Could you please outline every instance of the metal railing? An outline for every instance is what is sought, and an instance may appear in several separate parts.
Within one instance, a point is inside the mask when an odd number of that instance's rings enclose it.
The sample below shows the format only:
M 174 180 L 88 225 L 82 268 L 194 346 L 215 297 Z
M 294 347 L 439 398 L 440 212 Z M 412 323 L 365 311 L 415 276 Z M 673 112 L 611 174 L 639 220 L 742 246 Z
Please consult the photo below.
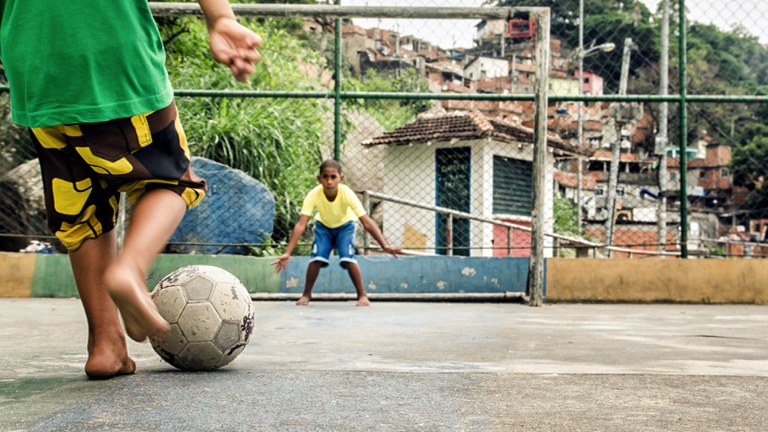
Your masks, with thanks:
M 372 213 L 371 198 L 402 205 L 413 208 L 420 209 L 447 216 L 446 237 L 446 245 L 443 249 L 449 257 L 453 255 L 453 218 L 462 218 L 496 226 L 507 228 L 507 245 L 506 250 L 509 256 L 513 250 L 512 243 L 512 237 L 513 229 L 532 233 L 532 227 L 474 215 L 470 213 L 458 211 L 444 207 L 427 205 L 417 202 L 369 190 L 356 191 L 362 198 L 363 205 L 368 213 Z M 555 246 L 555 249 L 568 248 L 578 249 L 607 250 L 629 254 L 656 256 L 680 256 L 679 252 L 648 250 L 642 250 L 609 245 L 591 241 L 580 237 L 548 232 L 543 235 L 561 242 L 568 242 L 568 246 Z M 368 251 L 380 249 L 376 247 L 371 247 L 370 236 L 367 232 L 363 232 L 363 250 L 366 255 Z M 412 250 L 406 250 L 407 254 L 420 255 L 436 255 L 431 253 L 422 253 Z

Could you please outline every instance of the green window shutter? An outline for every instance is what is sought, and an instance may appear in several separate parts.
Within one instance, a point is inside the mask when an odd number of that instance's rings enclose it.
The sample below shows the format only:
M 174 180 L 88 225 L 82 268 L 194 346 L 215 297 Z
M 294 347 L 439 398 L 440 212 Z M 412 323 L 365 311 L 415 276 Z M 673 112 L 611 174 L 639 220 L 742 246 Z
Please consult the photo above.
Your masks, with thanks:
M 532 211 L 532 162 L 495 155 L 493 163 L 493 214 L 506 214 L 530 216 Z

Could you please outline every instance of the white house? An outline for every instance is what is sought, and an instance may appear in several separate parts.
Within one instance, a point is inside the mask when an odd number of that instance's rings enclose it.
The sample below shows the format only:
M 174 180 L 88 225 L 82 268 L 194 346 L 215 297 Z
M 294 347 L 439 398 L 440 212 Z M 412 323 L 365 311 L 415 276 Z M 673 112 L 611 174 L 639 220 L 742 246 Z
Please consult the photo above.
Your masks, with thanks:
M 484 42 L 496 42 L 500 40 L 500 38 L 506 38 L 508 34 L 508 20 L 502 19 L 496 20 L 483 20 L 475 25 L 476 31 L 475 42 L 481 44 Z
M 509 77 L 509 64 L 508 60 L 504 59 L 490 57 L 478 56 L 467 63 L 464 68 L 464 76 L 469 79 L 475 81 L 500 77 Z
M 533 130 L 484 116 L 476 111 L 423 117 L 400 128 L 363 142 L 365 146 L 385 145 L 384 160 L 384 194 L 428 206 L 437 206 L 470 213 L 474 216 L 530 226 L 533 193 Z M 430 252 L 444 253 L 448 251 L 448 239 L 452 238 L 452 254 L 457 255 L 486 256 L 528 256 L 530 249 L 530 232 L 514 229 L 510 234 L 506 228 L 479 221 L 457 218 L 452 221 L 452 237 L 447 236 L 447 220 L 433 211 L 393 202 L 383 202 L 383 232 L 390 243 L 414 249 L 426 249 Z M 554 154 L 576 154 L 577 149 L 560 138 L 549 135 L 546 165 L 545 232 L 553 232 L 553 190 Z

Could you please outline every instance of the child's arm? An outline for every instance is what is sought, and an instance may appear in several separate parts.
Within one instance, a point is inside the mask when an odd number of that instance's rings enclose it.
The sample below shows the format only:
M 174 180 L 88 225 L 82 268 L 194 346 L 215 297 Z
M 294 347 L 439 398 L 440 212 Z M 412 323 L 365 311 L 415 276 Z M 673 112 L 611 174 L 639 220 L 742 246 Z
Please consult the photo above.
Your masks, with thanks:
M 205 16 L 209 34 L 211 53 L 215 60 L 229 67 L 233 76 L 239 81 L 247 81 L 248 77 L 255 71 L 253 64 L 258 62 L 261 57 L 257 49 L 262 45 L 261 37 L 237 22 L 228 0 L 197 0 Z
M 398 248 L 392 248 L 388 245 L 380 231 L 377 226 L 367 215 L 362 215 L 359 219 L 365 228 L 374 238 L 380 245 L 383 251 L 392 255 L 397 258 L 399 254 L 403 253 L 402 249 Z
M 301 214 L 299 219 L 295 225 L 290 238 L 289 242 L 283 255 L 279 256 L 277 260 L 271 263 L 275 266 L 275 273 L 279 273 L 281 270 L 285 270 L 288 262 L 290 260 L 292 251 L 305 231 L 309 220 L 309 216 Z

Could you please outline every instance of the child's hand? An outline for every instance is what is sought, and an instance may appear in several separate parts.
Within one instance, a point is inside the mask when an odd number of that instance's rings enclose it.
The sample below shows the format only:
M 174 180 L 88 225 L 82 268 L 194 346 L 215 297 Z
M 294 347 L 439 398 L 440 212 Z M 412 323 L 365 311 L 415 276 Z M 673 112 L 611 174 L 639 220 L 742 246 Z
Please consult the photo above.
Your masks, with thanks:
M 283 254 L 275 261 L 271 263 L 271 264 L 275 266 L 274 272 L 278 274 L 281 270 L 283 271 L 287 270 L 286 269 L 287 264 L 291 257 L 291 256 L 287 254 Z
M 400 258 L 399 257 L 398 255 L 402 255 L 404 251 L 400 248 L 384 247 L 382 249 L 383 251 L 392 255 L 396 258 Z
M 220 18 L 210 30 L 210 46 L 214 59 L 230 68 L 232 75 L 239 81 L 247 81 L 249 76 L 255 71 L 254 64 L 258 62 L 261 58 L 258 48 L 260 48 L 263 42 L 261 37 L 232 18 Z

